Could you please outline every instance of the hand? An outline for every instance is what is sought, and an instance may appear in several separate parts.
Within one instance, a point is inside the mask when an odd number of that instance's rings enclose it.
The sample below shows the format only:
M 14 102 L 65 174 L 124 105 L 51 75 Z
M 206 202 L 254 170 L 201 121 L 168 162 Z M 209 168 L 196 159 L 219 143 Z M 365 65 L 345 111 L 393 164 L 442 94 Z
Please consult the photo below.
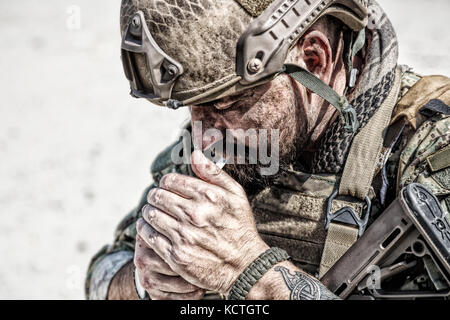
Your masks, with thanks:
M 172 270 L 191 283 L 203 288 L 225 294 L 229 292 L 234 282 L 244 269 L 268 248 L 258 234 L 251 209 L 244 190 L 239 184 L 213 163 L 205 158 L 200 151 L 195 151 L 192 155 L 192 167 L 199 179 L 192 177 L 176 174 L 169 174 L 163 177 L 160 183 L 160 188 L 152 189 L 148 195 L 148 205 L 143 208 L 143 219 L 139 220 L 137 224 L 138 233 L 148 246 L 154 250 L 167 264 Z
M 152 300 L 194 300 L 201 299 L 205 291 L 191 284 L 176 274 L 171 269 L 153 250 L 148 248 L 140 236 L 137 236 L 136 243 L 134 263 L 137 269 L 140 283 L 146 290 Z

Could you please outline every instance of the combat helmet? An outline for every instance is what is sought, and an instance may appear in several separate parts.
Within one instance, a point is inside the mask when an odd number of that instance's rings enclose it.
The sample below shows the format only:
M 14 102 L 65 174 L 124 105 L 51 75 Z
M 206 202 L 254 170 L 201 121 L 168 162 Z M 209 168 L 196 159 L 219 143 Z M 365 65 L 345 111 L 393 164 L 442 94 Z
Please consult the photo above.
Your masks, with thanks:
M 221 98 L 269 81 L 282 72 L 286 72 L 309 89 L 318 94 L 338 109 L 349 130 L 355 131 L 358 126 L 354 110 L 348 103 L 345 97 L 341 97 L 319 79 L 299 66 L 285 65 L 285 61 L 290 50 L 312 25 L 321 17 L 329 15 L 339 19 L 350 31 L 360 36 L 352 38 L 352 43 L 349 47 L 353 55 L 362 48 L 365 38 L 364 30 L 367 24 L 368 0 L 122 0 L 121 11 L 122 51 L 122 59 L 126 76 L 130 82 L 132 96 L 147 99 L 154 103 L 175 109 L 187 105 L 200 104 Z M 349 77 L 354 76 L 354 69 L 349 65 Z

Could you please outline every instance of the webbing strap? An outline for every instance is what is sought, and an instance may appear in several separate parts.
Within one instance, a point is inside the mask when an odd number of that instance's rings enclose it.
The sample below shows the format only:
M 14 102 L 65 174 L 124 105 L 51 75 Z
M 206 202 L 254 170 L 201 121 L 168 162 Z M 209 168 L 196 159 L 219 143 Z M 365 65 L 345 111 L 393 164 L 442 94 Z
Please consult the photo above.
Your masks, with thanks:
M 365 29 L 362 29 L 358 34 L 357 38 L 354 44 L 353 43 L 351 58 L 352 56 L 352 58 L 351 62 L 353 66 L 353 61 L 355 57 L 358 53 L 364 47 L 366 38 L 365 33 Z
M 362 29 L 358 34 L 358 35 L 355 41 L 352 46 L 351 51 L 351 55 L 349 55 L 349 61 L 346 63 L 348 64 L 349 82 L 348 87 L 352 88 L 356 85 L 357 77 L 359 71 L 355 68 L 353 68 L 353 64 L 355 56 L 357 55 L 359 51 L 361 51 L 365 44 L 366 37 L 365 34 L 365 29 Z
M 381 151 L 384 138 L 388 126 L 400 91 L 401 83 L 401 71 L 397 68 L 394 83 L 388 96 L 380 108 L 361 131 L 356 136 L 353 141 L 344 169 L 339 188 L 339 195 L 344 196 L 351 196 L 360 200 L 365 199 L 369 192 L 379 155 Z M 319 278 L 323 276 L 345 253 L 358 239 L 358 228 L 351 226 L 335 222 L 331 222 L 329 228 L 320 265 Z
M 319 275 L 319 279 L 323 277 L 328 270 L 339 260 L 358 239 L 358 229 L 347 225 L 336 223 L 331 223 L 329 227 L 327 236 L 320 264 Z
M 367 196 L 371 185 L 378 160 L 379 154 L 382 148 L 384 137 L 391 118 L 393 110 L 396 104 L 401 85 L 401 72 L 398 68 L 396 72 L 394 84 L 389 94 L 380 108 L 361 131 L 355 136 L 344 167 L 339 189 L 339 195 L 343 196 L 347 195 L 362 200 Z
M 341 119 L 345 124 L 345 129 L 350 132 L 356 132 L 359 127 L 359 123 L 356 116 L 356 112 L 352 105 L 351 106 L 345 96 L 341 96 L 337 93 L 320 79 L 310 72 L 300 66 L 293 64 L 285 64 L 283 72 L 287 73 L 288 75 L 311 91 L 315 93 L 335 107 L 341 115 Z

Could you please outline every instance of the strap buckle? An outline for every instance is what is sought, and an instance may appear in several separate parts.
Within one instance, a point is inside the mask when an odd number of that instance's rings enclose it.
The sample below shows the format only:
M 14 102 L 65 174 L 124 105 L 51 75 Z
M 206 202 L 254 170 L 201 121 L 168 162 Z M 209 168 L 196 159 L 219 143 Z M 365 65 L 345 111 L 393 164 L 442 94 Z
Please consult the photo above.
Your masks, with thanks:
M 347 85 L 351 88 L 355 87 L 357 81 L 357 77 L 359 73 L 359 70 L 355 68 L 352 68 L 350 74 L 349 81 L 349 85 Z
M 342 109 L 342 116 L 345 124 L 344 128 L 347 132 L 356 133 L 356 132 L 359 128 L 359 121 L 358 121 L 356 112 L 355 108 L 351 105 L 347 103 Z
M 329 224 L 332 222 L 337 222 L 345 224 L 354 226 L 358 228 L 358 237 L 362 236 L 367 226 L 370 214 L 371 206 L 371 199 L 367 196 L 365 197 L 366 207 L 365 214 L 360 218 L 357 214 L 353 208 L 347 206 L 341 209 L 334 213 L 331 213 L 332 202 L 336 198 L 338 194 L 338 189 L 328 198 L 325 226 L 325 230 L 329 230 Z

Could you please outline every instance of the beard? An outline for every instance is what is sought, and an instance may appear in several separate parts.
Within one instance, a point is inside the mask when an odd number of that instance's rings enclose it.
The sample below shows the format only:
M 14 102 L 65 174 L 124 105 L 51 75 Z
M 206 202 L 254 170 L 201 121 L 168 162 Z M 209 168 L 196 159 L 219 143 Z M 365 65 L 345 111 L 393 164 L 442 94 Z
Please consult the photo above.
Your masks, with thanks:
M 298 137 L 293 137 L 288 141 L 280 141 L 279 150 L 280 150 L 279 163 L 279 169 L 276 174 L 268 175 L 261 175 L 261 168 L 267 167 L 260 164 L 249 164 L 248 157 L 246 157 L 246 164 L 228 164 L 222 169 L 242 186 L 249 196 L 258 193 L 267 187 L 273 185 L 278 178 L 286 171 L 293 166 L 298 157 L 298 147 L 302 140 Z

